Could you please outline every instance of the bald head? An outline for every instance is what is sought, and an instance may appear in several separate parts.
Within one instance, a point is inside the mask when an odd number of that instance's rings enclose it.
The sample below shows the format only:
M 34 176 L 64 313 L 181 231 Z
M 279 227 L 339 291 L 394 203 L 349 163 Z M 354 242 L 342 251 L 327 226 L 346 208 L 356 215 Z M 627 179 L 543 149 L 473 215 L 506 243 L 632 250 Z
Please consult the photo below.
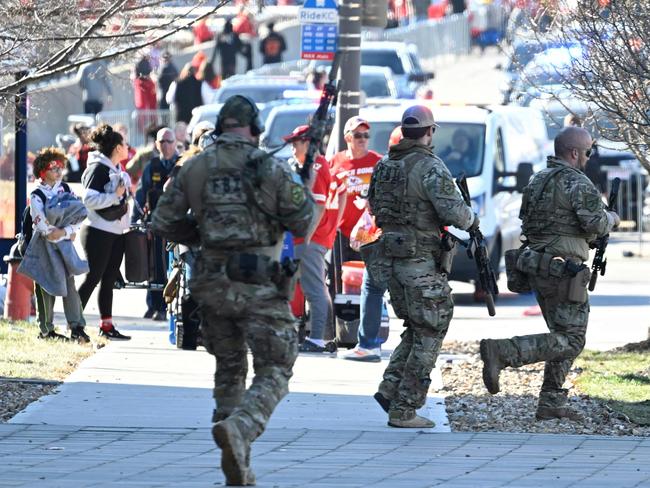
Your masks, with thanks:
M 173 131 L 169 128 L 166 127 L 161 129 L 157 132 L 156 139 L 156 147 L 160 154 L 163 159 L 171 159 L 176 152 L 176 139 Z
M 579 153 L 583 153 L 591 148 L 592 141 L 588 131 L 580 127 L 564 127 L 555 138 L 555 155 L 558 157 L 563 159 L 568 162 L 572 162 L 573 159 L 577 159 L 574 150 Z

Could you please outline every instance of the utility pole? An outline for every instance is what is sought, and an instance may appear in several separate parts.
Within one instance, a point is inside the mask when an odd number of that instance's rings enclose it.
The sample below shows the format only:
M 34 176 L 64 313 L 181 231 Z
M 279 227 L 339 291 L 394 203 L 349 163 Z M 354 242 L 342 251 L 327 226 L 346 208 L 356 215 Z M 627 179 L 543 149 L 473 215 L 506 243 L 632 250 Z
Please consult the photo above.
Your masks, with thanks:
M 340 0 L 339 7 L 339 48 L 343 55 L 340 71 L 341 84 L 336 112 L 336 124 L 338 136 L 338 151 L 347 147 L 344 139 L 343 128 L 346 121 L 359 113 L 361 99 L 360 94 L 361 34 L 362 0 Z
M 18 91 L 15 96 L 15 233 L 22 231 L 21 227 L 22 223 L 22 215 L 26 205 L 27 193 L 27 88 L 24 84 Z M 21 72 L 16 75 L 16 79 L 20 79 L 26 76 L 27 72 Z

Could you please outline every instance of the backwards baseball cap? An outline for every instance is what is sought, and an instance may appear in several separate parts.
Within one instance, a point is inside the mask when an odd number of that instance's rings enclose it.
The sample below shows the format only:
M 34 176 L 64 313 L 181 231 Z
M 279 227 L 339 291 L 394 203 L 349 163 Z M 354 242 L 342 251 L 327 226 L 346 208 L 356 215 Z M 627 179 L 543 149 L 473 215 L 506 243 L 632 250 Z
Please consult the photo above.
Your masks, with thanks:
M 303 140 L 307 139 L 307 135 L 309 130 L 309 125 L 300 125 L 295 128 L 292 133 L 282 137 L 285 142 L 292 142 L 298 140 Z
M 359 126 L 364 125 L 370 128 L 369 122 L 363 118 L 359 116 L 352 116 L 346 123 L 344 127 L 344 133 L 346 134 L 353 131 L 359 127 Z
M 414 105 L 414 106 L 407 108 L 403 114 L 401 123 L 402 129 L 419 128 L 438 127 L 434 120 L 433 115 L 430 109 L 422 105 Z

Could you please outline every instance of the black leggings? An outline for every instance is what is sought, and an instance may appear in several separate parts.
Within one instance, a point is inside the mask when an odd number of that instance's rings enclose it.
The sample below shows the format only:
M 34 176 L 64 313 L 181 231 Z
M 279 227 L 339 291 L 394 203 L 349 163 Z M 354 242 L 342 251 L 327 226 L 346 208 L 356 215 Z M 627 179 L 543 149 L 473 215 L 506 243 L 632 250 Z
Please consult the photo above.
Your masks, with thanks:
M 95 287 L 100 283 L 98 298 L 99 311 L 102 318 L 112 317 L 113 288 L 119 274 L 125 247 L 125 239 L 124 234 L 115 234 L 84 225 L 80 234 L 81 243 L 85 251 L 89 266 L 89 272 L 78 290 L 82 305 L 84 309 Z

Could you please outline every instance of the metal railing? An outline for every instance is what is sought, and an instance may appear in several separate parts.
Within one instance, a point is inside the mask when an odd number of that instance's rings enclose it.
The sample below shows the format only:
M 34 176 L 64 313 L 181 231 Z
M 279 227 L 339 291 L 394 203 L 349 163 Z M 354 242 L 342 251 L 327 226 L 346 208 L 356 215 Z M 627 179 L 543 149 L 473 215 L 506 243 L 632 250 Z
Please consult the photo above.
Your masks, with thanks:
M 459 55 L 468 54 L 471 49 L 471 41 L 469 17 L 465 14 L 455 14 L 441 19 L 429 20 L 412 23 L 401 27 L 379 31 L 368 31 L 363 33 L 363 39 L 368 40 L 376 40 L 395 41 L 416 44 L 419 57 L 429 61 L 433 61 L 440 57 L 451 55 Z
M 113 126 L 117 124 L 123 124 L 128 130 L 128 141 L 131 146 L 138 147 L 145 145 L 146 141 L 146 133 L 148 128 L 154 125 L 162 125 L 173 128 L 173 115 L 171 110 L 127 110 L 105 111 L 98 113 L 95 118 L 97 124 L 103 122 Z
M 647 192 L 649 179 L 648 173 L 644 168 L 613 166 L 603 168 L 602 172 L 606 173 L 607 183 L 607 194 L 609 194 L 613 178 L 620 178 L 621 182 L 617 202 L 617 212 L 622 220 L 617 232 L 625 233 L 630 238 L 635 234 L 639 247 L 639 255 L 643 255 L 643 246 L 648 237 L 648 232 L 650 228 L 650 196 Z

